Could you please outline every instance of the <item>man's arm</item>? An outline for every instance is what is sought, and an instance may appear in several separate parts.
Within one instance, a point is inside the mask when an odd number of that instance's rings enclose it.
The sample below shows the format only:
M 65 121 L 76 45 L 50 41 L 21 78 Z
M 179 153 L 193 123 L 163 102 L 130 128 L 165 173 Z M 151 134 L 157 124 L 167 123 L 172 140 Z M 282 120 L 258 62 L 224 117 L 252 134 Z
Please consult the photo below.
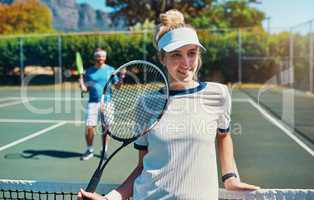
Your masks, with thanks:
M 83 75 L 80 75 L 79 81 L 80 87 L 83 92 L 87 92 L 88 90 L 88 89 L 85 84 L 84 82 L 84 78 Z

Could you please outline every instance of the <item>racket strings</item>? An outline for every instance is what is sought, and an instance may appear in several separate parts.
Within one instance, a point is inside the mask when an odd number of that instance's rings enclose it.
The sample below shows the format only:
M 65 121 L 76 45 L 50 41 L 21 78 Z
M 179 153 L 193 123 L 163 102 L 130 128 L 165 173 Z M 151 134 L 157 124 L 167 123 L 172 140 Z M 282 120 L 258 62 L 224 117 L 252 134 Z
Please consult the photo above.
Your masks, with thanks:
M 114 112 L 107 112 L 108 116 L 107 115 L 109 127 L 111 135 L 123 139 L 128 139 L 136 137 L 144 132 L 145 130 L 150 128 L 159 118 L 164 108 L 167 101 L 166 92 L 163 93 L 163 89 L 166 88 L 166 80 L 162 73 L 154 67 L 143 64 L 139 65 L 126 66 L 126 69 L 120 69 L 122 70 L 126 70 L 126 77 L 124 82 L 119 89 L 112 88 L 111 106 L 114 106 Z

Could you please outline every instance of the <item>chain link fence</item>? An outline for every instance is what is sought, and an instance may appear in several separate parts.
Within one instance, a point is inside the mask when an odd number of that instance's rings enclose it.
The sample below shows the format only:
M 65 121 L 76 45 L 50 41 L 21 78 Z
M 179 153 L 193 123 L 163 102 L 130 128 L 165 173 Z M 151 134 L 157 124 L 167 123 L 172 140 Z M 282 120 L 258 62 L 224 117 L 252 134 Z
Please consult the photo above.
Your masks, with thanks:
M 270 84 L 284 86 L 288 86 L 305 91 L 313 91 L 313 20 L 291 28 L 287 31 L 270 33 L 256 27 L 241 29 L 215 30 L 197 30 L 201 41 L 208 50 L 202 54 L 203 66 L 198 74 L 201 80 L 222 82 Z M 93 51 L 99 47 L 106 49 L 108 53 L 108 64 L 117 67 L 126 62 L 133 59 L 143 59 L 158 63 L 158 57 L 152 43 L 153 35 L 152 31 L 145 31 L 101 32 L 74 34 L 36 35 L 13 37 L 0 37 L 0 68 L 1 84 L 9 85 L 28 84 L 54 84 L 77 80 L 74 60 L 75 52 L 80 52 L 83 58 L 84 68 L 93 65 Z

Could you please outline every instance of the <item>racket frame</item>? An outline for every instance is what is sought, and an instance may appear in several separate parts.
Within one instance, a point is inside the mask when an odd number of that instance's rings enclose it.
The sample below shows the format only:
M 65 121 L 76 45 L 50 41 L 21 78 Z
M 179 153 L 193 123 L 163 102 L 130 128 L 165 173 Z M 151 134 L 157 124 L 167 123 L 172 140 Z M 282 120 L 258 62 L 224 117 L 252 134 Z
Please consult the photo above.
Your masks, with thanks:
M 102 154 L 100 160 L 96 169 L 86 188 L 86 191 L 91 192 L 95 192 L 98 184 L 100 181 L 103 171 L 105 168 L 108 162 L 112 159 L 114 155 L 120 151 L 123 148 L 133 142 L 147 133 L 159 122 L 165 111 L 168 105 L 169 101 L 169 87 L 168 80 L 163 71 L 155 65 L 147 61 L 141 60 L 134 60 L 126 63 L 122 65 L 113 72 L 108 80 L 105 85 L 101 99 L 101 102 L 105 101 L 104 100 L 104 95 L 110 85 L 111 80 L 114 76 L 118 75 L 118 73 L 121 69 L 125 67 L 133 64 L 137 64 L 150 65 L 157 69 L 159 72 L 163 77 L 165 81 L 165 87 L 167 88 L 166 93 L 166 101 L 161 113 L 159 115 L 156 119 L 156 121 L 148 128 L 143 131 L 143 133 L 136 136 L 132 138 L 127 139 L 123 139 L 115 136 L 110 133 L 103 124 L 105 123 L 103 112 L 102 110 L 100 114 L 100 115 L 102 126 L 102 131 L 105 136 L 104 135 L 105 138 L 107 134 L 114 139 L 122 143 L 120 147 L 115 150 L 109 157 L 105 159 L 104 152 L 105 147 L 103 147 Z M 85 200 L 88 198 L 82 198 Z
M 79 52 L 76 52 L 75 56 L 76 56 L 75 58 L 77 71 L 78 71 L 80 79 L 82 79 L 83 84 L 84 82 L 84 70 L 82 58 Z M 81 98 L 83 98 L 86 92 L 85 92 L 81 90 Z

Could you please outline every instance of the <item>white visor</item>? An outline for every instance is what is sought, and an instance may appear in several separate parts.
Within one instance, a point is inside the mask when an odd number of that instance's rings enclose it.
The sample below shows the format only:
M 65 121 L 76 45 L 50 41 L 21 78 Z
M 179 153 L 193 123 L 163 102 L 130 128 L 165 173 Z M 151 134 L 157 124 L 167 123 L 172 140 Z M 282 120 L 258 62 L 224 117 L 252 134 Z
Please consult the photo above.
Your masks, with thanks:
M 94 54 L 94 57 L 101 56 L 105 56 L 105 58 L 107 54 L 106 51 L 100 50 L 98 52 L 97 50 Z
M 170 31 L 163 35 L 158 42 L 158 51 L 163 50 L 166 52 L 170 52 L 175 50 L 186 45 L 193 44 L 194 44 L 200 47 L 204 50 L 206 50 L 200 43 L 198 39 L 198 37 L 196 31 L 191 28 L 185 27 L 181 28 L 178 28 Z

